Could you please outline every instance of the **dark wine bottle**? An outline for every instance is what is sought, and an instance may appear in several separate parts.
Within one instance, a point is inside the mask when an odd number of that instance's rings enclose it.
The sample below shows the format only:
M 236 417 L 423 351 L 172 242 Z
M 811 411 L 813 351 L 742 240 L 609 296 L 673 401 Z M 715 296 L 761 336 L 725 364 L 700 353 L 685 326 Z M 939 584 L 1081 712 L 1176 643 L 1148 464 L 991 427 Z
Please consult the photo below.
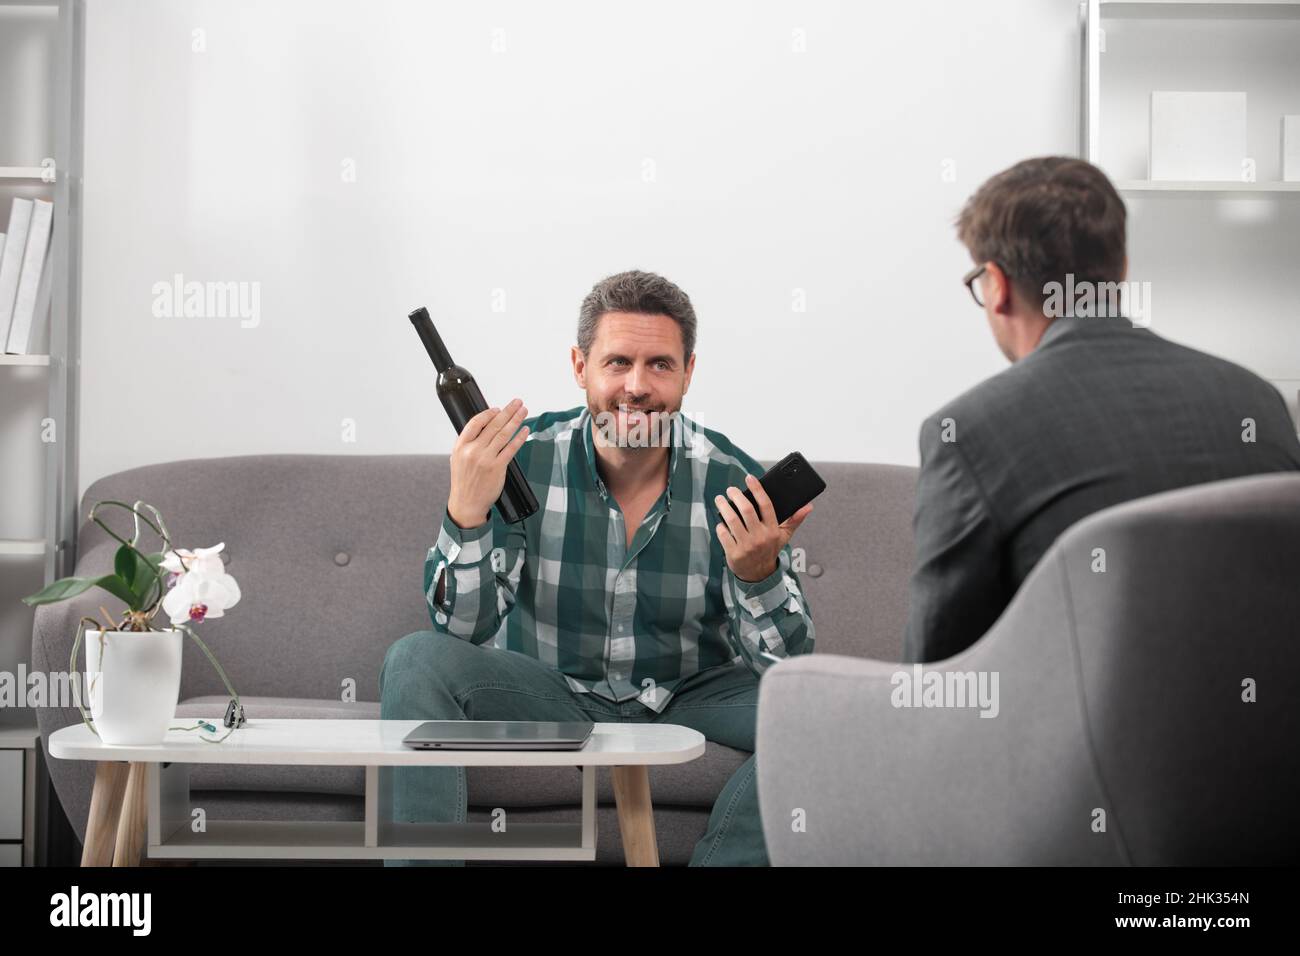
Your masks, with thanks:
M 489 407 L 471 373 L 453 362 L 433 324 L 426 308 L 420 307 L 408 315 L 438 371 L 437 393 L 458 435 L 471 418 Z M 502 493 L 495 504 L 504 521 L 511 524 L 520 522 L 539 510 L 539 504 L 518 462 L 512 459 L 509 463 Z

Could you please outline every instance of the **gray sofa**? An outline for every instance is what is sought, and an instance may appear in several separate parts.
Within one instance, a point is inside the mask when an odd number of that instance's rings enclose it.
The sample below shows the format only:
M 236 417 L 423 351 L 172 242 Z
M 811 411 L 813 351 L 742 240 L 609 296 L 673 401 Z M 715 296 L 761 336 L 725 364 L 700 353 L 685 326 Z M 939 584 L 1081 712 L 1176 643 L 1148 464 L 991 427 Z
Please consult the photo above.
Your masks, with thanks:
M 161 510 L 178 547 L 206 547 L 225 541 L 230 573 L 241 583 L 243 601 L 226 616 L 199 629 L 230 675 L 250 717 L 378 718 L 378 671 L 389 644 L 409 632 L 430 628 L 421 588 L 424 557 L 432 544 L 448 491 L 448 456 L 265 455 L 179 461 L 128 470 L 94 482 L 83 497 L 76 575 L 108 573 L 117 543 L 83 518 L 99 500 L 146 501 Z M 816 653 L 896 660 L 900 651 L 911 557 L 911 518 L 915 470 L 906 467 L 818 462 L 829 487 L 791 543 L 803 549 L 808 569 L 801 575 L 816 627 Z M 202 766 L 191 772 L 193 799 L 213 819 L 363 820 L 363 775 L 355 768 Z M 661 862 L 685 865 L 706 827 L 709 811 L 726 780 L 748 755 L 710 742 L 703 757 L 684 765 L 653 769 L 650 776 Z M 570 768 L 471 768 L 468 775 L 471 820 L 487 820 L 490 807 L 508 807 L 514 819 L 576 822 L 580 813 L 579 775 Z M 37 609 L 31 659 L 36 670 L 66 671 L 78 619 L 108 600 L 98 589 L 71 601 Z M 178 717 L 210 716 L 224 709 L 225 692 L 206 660 L 187 644 Z M 79 837 L 83 837 L 94 775 L 91 763 L 48 758 L 56 792 Z M 598 774 L 598 862 L 619 863 L 623 857 L 609 773 Z M 38 716 L 42 738 L 81 719 L 76 709 L 43 709 Z M 109 508 L 106 519 L 120 534 L 128 528 L 126 512 Z M 347 680 L 355 682 L 356 703 L 341 702 Z
M 999 675 L 996 716 L 986 719 L 973 707 L 905 707 L 900 665 L 821 653 L 776 664 L 764 677 L 757 728 L 759 798 L 769 854 L 773 865 L 936 864 L 1230 865 L 1295 864 L 1300 854 L 1300 520 L 1300 475 L 1286 474 L 1223 481 L 1163 493 L 1098 512 L 1068 529 L 1034 569 L 1006 611 L 979 643 L 926 671 Z M 1243 701 L 1246 681 L 1255 681 L 1255 702 Z

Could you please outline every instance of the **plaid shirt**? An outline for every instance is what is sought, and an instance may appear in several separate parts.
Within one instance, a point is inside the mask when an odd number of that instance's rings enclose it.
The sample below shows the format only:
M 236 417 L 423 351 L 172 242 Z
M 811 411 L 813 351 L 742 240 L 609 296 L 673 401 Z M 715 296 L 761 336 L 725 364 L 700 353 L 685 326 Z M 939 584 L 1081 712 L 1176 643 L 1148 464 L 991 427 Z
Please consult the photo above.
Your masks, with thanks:
M 473 529 L 461 529 L 444 513 L 440 533 L 424 564 L 426 602 L 436 629 L 476 644 L 487 644 L 525 654 L 562 673 L 574 693 L 594 693 L 616 703 L 634 698 L 661 713 L 681 681 L 708 668 L 744 662 L 757 677 L 771 664 L 759 651 L 782 657 L 813 652 L 814 626 L 786 545 L 771 576 L 751 583 L 737 579 L 730 569 L 713 527 L 720 521 L 713 498 L 732 484 L 745 489 L 744 474 L 762 475 L 762 466 L 723 436 L 676 413 L 669 452 L 669 484 L 641 522 L 629 549 L 623 513 L 597 472 L 591 413 L 585 406 L 526 419 L 531 433 L 515 455 L 542 507 L 518 525 L 505 524 L 493 507 L 490 520 Z M 448 571 L 443 604 L 435 602 L 437 582 Z

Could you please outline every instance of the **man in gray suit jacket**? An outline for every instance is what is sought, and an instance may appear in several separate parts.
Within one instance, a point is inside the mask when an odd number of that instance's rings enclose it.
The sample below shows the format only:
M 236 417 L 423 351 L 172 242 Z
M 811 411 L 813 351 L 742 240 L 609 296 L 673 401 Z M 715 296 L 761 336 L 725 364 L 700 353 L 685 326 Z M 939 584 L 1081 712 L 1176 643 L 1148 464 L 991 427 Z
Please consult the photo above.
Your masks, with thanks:
M 970 199 L 957 221 L 958 233 L 976 264 L 965 280 L 1012 367 L 964 393 L 926 420 L 920 431 L 921 464 L 914 521 L 916 554 L 904 651 L 906 663 L 947 659 L 977 641 L 998 618 L 1026 577 L 1057 536 L 1081 518 L 1111 505 L 1173 488 L 1259 473 L 1300 469 L 1300 440 L 1282 397 L 1272 385 L 1237 365 L 1166 340 L 1118 314 L 1112 294 L 1123 282 L 1127 270 L 1124 203 L 1101 171 L 1080 159 L 1049 157 L 1024 161 L 990 179 Z

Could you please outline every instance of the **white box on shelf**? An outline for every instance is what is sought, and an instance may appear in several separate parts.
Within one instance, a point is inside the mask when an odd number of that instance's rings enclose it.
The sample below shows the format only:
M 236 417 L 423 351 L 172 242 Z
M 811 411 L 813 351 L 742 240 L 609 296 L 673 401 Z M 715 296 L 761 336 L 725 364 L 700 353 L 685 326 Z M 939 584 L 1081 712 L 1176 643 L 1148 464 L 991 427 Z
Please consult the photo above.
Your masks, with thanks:
M 1245 92 L 1208 92 L 1152 91 L 1150 108 L 1150 144 L 1148 179 L 1154 180 L 1205 181 L 1243 181 L 1250 166 L 1247 161 L 1247 108 Z
M 1300 114 L 1289 114 L 1282 117 L 1282 180 L 1290 182 L 1300 181 Z

